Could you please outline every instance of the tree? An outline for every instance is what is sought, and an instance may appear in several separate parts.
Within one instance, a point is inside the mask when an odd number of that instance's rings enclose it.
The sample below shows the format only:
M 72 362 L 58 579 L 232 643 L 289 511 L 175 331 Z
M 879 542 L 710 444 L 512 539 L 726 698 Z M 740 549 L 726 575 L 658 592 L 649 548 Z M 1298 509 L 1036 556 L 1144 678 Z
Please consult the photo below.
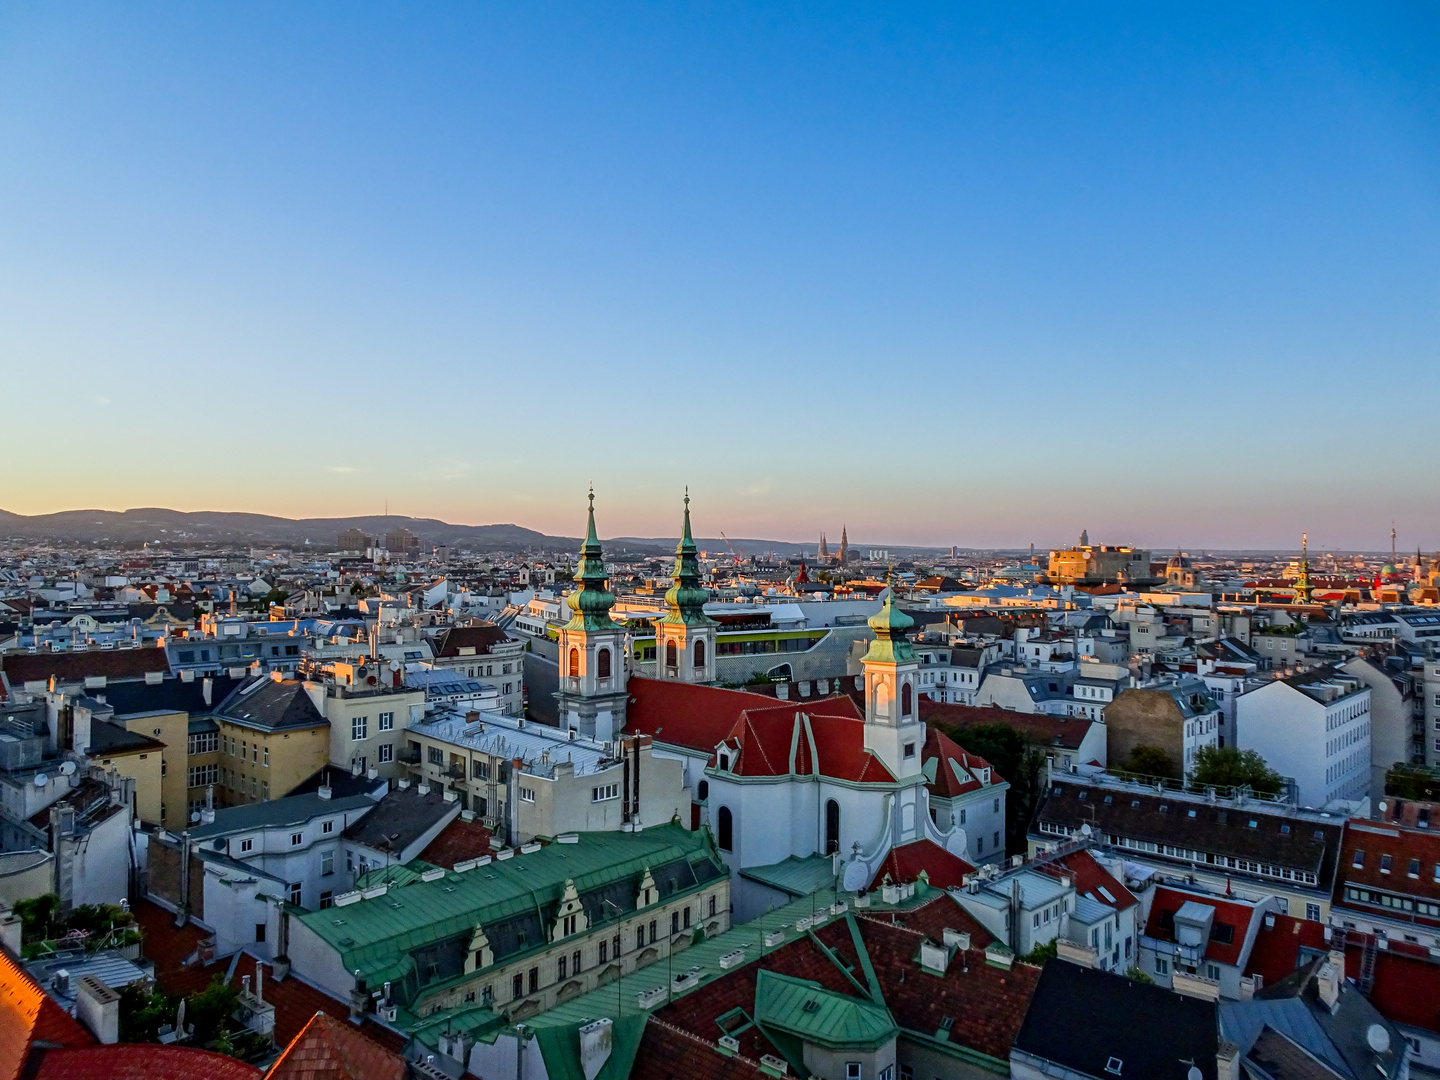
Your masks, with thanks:
M 14 912 L 22 921 L 22 933 L 24 941 L 38 941 L 48 939 L 52 934 L 54 917 L 60 902 L 57 894 L 46 894 L 36 898 L 19 901 L 14 904 Z
M 1043 748 L 1031 740 L 1022 732 L 1008 724 L 994 723 L 949 729 L 945 732 L 960 746 L 986 760 L 1010 785 L 1006 800 L 1006 849 L 1008 853 L 1023 853 L 1026 848 L 1026 834 L 1043 790 L 1046 756 Z
M 1159 748 L 1142 744 L 1135 747 L 1125 762 L 1116 769 L 1118 773 L 1135 775 L 1143 777 L 1157 777 L 1181 780 L 1181 774 L 1178 766 L 1171 757 Z
M 1191 781 L 1199 785 L 1232 787 L 1247 786 L 1258 794 L 1277 794 L 1285 783 L 1279 773 L 1270 768 L 1262 756 L 1253 750 L 1241 750 L 1235 747 L 1212 747 L 1206 746 L 1197 751 Z
M 1143 971 L 1137 966 L 1131 966 L 1125 971 L 1125 976 L 1133 981 L 1146 984 L 1153 984 L 1152 977 Z
M 161 1025 L 174 1023 L 180 999 L 157 990 L 153 991 L 145 988 L 143 982 L 134 982 L 120 989 L 119 1014 L 119 1037 L 122 1042 L 156 1042 Z
M 1028 953 L 1017 958 L 1020 961 L 1034 966 L 1041 967 L 1050 959 L 1056 958 L 1058 954 L 1058 937 L 1044 944 L 1038 945 Z
M 194 1024 L 196 1042 L 203 1044 L 220 1035 L 225 1027 L 225 1023 L 235 1011 L 238 1003 L 238 993 L 221 974 L 215 974 L 207 988 L 187 998 L 186 1025 Z

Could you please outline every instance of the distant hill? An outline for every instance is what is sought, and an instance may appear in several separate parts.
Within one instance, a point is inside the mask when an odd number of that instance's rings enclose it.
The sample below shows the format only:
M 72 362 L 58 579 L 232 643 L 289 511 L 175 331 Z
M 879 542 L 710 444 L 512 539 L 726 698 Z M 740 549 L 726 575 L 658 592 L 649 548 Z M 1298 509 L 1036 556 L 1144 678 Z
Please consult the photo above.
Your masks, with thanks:
M 140 508 L 123 511 L 79 510 L 27 517 L 0 510 L 0 536 L 80 542 L 251 543 L 309 546 L 322 550 L 333 550 L 340 533 L 355 527 L 375 536 L 400 527 L 412 531 L 427 545 L 447 545 L 485 551 L 532 549 L 568 550 L 579 547 L 579 538 L 553 537 L 512 524 L 456 525 L 437 520 L 395 516 L 293 519 L 257 514 L 221 512 L 182 512 L 161 508 Z

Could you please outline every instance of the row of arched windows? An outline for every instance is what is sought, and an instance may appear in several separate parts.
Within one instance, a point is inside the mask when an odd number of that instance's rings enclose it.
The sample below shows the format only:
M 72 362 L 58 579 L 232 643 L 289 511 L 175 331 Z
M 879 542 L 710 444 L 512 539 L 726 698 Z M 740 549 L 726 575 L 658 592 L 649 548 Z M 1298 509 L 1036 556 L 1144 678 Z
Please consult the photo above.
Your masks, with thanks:
M 607 648 L 602 647 L 596 653 L 596 672 L 598 678 L 608 678 L 611 674 L 611 651 Z M 577 678 L 581 676 L 581 657 L 580 650 L 576 647 L 572 647 L 569 652 L 568 661 L 568 673 L 570 677 Z
M 706 660 L 705 641 L 701 639 L 694 642 L 693 651 L 693 666 L 697 668 L 704 668 Z M 677 667 L 677 647 L 675 642 L 671 641 L 666 643 L 665 660 L 666 666 L 672 668 Z

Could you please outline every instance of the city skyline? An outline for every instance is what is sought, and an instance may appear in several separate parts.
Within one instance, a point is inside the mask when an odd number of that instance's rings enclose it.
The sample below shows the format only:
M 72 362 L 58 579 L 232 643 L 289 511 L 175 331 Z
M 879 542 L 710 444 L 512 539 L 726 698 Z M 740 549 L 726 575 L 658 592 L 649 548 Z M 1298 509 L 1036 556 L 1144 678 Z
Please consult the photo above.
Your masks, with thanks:
M 667 535 L 682 485 L 702 490 L 713 531 L 795 538 L 842 524 L 879 542 L 992 547 L 1067 542 L 1080 532 L 1157 547 L 1281 548 L 1305 530 L 1324 548 L 1383 548 L 1390 525 L 1427 550 L 1440 544 L 1440 491 L 1432 473 L 1400 466 L 1430 425 L 1402 410 L 1440 392 L 1435 253 L 1440 247 L 1440 122 L 1434 106 L 1436 13 L 1418 5 L 1374 10 L 1220 7 L 1201 22 L 1182 12 L 1112 14 L 1072 9 L 777 12 L 767 8 L 401 14 L 381 7 L 201 9 L 11 6 L 0 24 L 0 355 L 7 369 L 11 460 L 0 504 L 16 513 L 154 505 L 310 516 L 398 510 L 455 521 L 512 521 L 549 533 L 572 534 L 584 481 L 595 480 L 616 533 Z

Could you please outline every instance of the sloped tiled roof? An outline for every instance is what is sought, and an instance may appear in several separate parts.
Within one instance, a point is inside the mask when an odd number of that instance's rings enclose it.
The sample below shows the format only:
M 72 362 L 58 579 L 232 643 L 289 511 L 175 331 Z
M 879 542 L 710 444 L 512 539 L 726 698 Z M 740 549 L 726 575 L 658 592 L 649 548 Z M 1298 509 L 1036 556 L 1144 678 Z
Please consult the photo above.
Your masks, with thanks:
M 296 680 L 266 678 L 261 679 L 259 685 L 252 681 L 232 692 L 215 711 L 217 715 L 268 730 L 282 730 L 327 725 L 328 721 L 315 705 L 302 683 Z
M 1166 914 L 1173 916 L 1187 901 L 1215 908 L 1212 926 L 1212 936 L 1207 945 L 1205 956 L 1220 963 L 1235 965 L 1240 964 L 1251 919 L 1255 917 L 1255 908 L 1248 904 L 1230 901 L 1215 896 L 1183 892 L 1161 886 L 1156 889 L 1144 933 L 1152 939 L 1175 942 L 1174 930 L 1162 924 Z M 1233 927 L 1232 940 L 1226 944 L 1213 937 L 1213 925 L 1227 924 Z
M 1139 902 L 1131 892 L 1102 866 L 1088 851 L 1082 850 L 1034 867 L 1041 872 L 1056 876 L 1068 873 L 1072 878 L 1077 894 L 1088 897 L 1117 910 L 1126 910 Z
M 289 1044 L 265 1075 L 265 1080 L 404 1080 L 406 1068 L 399 1054 L 362 1035 L 348 1022 L 335 1019 L 323 1011 L 317 1011 Z
M 1318 922 L 1276 914 L 1266 917 L 1266 924 L 1259 929 L 1244 973 L 1246 977 L 1258 974 L 1262 977 L 1263 985 L 1272 985 L 1296 971 L 1302 964 L 1301 947 L 1324 952 L 1329 949 L 1324 936 L 1324 925 Z
M 978 777 L 980 770 L 990 769 L 990 783 L 1003 783 L 1003 778 L 991 767 L 989 762 L 977 755 L 964 750 L 936 726 L 932 724 L 927 726 L 926 742 L 922 754 L 922 761 L 927 762 L 934 758 L 936 765 L 934 779 L 926 784 L 931 795 L 949 799 L 984 787 Z
M 493 833 L 479 822 L 468 822 L 457 818 L 445 827 L 418 856 L 420 861 L 452 871 L 455 864 L 491 854 L 493 850 L 490 843 Z
M 0 1080 L 14 1080 L 22 1074 L 35 1044 L 40 1043 L 61 1047 L 93 1045 L 95 1039 L 44 992 L 8 949 L 0 947 Z
M 62 683 L 80 682 L 87 678 L 104 676 L 108 679 L 142 679 L 148 673 L 170 673 L 166 651 L 161 648 L 138 648 L 7 655 L 0 659 L 0 664 L 12 685 L 17 687 L 27 682 L 46 681 L 53 675 Z
M 724 740 L 731 745 L 738 745 L 741 751 L 731 765 L 731 771 L 740 776 L 782 776 L 791 774 L 791 747 L 795 747 L 794 776 L 818 775 L 859 782 L 894 782 L 894 775 L 864 746 L 864 725 L 849 698 L 839 697 L 801 705 L 789 704 L 745 710 Z M 810 735 L 814 741 L 813 754 Z
M 923 694 L 918 698 L 920 718 L 928 723 L 942 725 L 951 729 L 994 724 L 1006 725 L 1024 733 L 1044 745 L 1073 749 L 1078 749 L 1094 721 L 1077 718 L 1058 717 L 1040 713 L 1025 713 L 993 706 L 978 707 L 934 702 Z
M 462 648 L 473 648 L 475 655 L 488 654 L 494 645 L 508 640 L 504 629 L 492 623 L 483 623 L 478 625 L 462 627 L 449 627 L 432 638 L 432 647 L 437 657 L 460 657 Z
M 961 887 L 964 883 L 964 877 L 974 871 L 975 867 L 926 838 L 892 847 L 876 873 L 869 888 L 876 889 L 882 885 L 886 877 L 896 884 L 915 881 L 923 869 L 931 886 L 939 888 Z
M 723 1056 L 716 1048 L 719 1030 L 714 1038 L 705 1039 L 656 1017 L 651 1017 L 646 1026 L 630 1075 L 630 1080 L 759 1080 L 770 1075 L 761 1070 L 758 1060 L 743 1056 Z
M 1335 903 L 1363 910 L 1368 906 L 1348 897 L 1346 887 L 1359 887 L 1412 897 L 1434 904 L 1440 900 L 1440 834 L 1431 831 L 1360 819 L 1351 819 L 1346 825 L 1334 893 Z M 1440 919 L 1417 912 L 1408 917 L 1419 924 L 1433 927 L 1440 926 Z M 1390 909 L 1367 905 L 1378 912 L 1388 913 Z M 1381 861 L 1388 855 L 1388 865 Z M 1361 865 L 1355 866 L 1358 854 Z
M 632 676 L 628 683 L 627 730 L 652 736 L 658 741 L 709 753 L 734 727 L 745 710 L 774 708 L 775 698 L 716 687 L 694 685 Z
M 44 1050 L 37 1053 L 38 1063 L 26 1080 L 171 1080 L 261 1080 L 261 1071 L 254 1066 L 229 1056 L 197 1048 L 141 1043 L 120 1043 L 112 1045 Z

